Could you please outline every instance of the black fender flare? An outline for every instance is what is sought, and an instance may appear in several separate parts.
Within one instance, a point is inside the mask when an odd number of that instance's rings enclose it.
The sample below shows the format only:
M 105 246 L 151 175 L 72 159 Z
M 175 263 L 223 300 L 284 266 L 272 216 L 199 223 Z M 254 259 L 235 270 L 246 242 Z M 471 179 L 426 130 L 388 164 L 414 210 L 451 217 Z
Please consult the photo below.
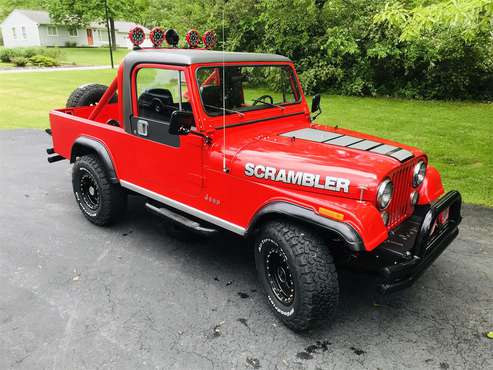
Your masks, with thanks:
M 245 236 L 251 235 L 262 220 L 267 216 L 276 215 L 302 221 L 332 232 L 341 237 L 345 242 L 351 251 L 365 251 L 364 244 L 360 236 L 357 232 L 351 225 L 324 217 L 317 214 L 312 210 L 298 205 L 283 201 L 277 201 L 268 204 L 255 213 L 246 231 Z
M 108 150 L 104 144 L 99 141 L 95 139 L 83 136 L 79 136 L 74 142 L 72 146 L 71 151 L 70 163 L 74 163 L 77 157 L 91 152 L 95 152 L 99 157 L 103 163 L 105 167 L 110 180 L 113 183 L 119 183 L 116 173 L 115 168 Z

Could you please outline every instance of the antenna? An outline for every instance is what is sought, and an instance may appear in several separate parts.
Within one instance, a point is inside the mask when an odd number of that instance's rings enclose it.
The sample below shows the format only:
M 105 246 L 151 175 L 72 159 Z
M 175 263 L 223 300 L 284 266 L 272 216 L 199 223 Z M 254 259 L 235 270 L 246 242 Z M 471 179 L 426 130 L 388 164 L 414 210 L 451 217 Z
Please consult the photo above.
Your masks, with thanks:
M 225 173 L 229 173 L 229 169 L 226 162 L 226 108 L 225 104 L 226 94 L 226 90 L 225 86 L 226 82 L 225 65 L 225 56 L 224 52 L 225 44 L 225 2 L 223 2 L 222 17 L 222 71 L 223 69 L 222 78 L 222 94 L 223 110 L 222 114 L 223 120 L 223 170 Z

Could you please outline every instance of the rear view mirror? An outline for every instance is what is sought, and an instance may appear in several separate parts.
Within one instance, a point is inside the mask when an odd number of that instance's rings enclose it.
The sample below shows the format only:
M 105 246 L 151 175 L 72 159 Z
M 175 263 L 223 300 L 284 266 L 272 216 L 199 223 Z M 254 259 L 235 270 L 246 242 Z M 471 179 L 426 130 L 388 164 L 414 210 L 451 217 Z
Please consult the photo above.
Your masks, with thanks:
M 321 95 L 319 94 L 317 94 L 313 96 L 312 102 L 311 113 L 313 113 L 317 112 L 320 108 Z
M 194 124 L 194 120 L 193 113 L 188 111 L 181 111 L 177 110 L 172 112 L 168 132 L 172 135 L 185 135 L 189 134 L 191 129 Z
M 312 102 L 311 113 L 316 113 L 311 118 L 312 122 L 314 120 L 322 113 L 320 104 L 321 100 L 321 95 L 319 94 L 317 94 L 313 96 Z

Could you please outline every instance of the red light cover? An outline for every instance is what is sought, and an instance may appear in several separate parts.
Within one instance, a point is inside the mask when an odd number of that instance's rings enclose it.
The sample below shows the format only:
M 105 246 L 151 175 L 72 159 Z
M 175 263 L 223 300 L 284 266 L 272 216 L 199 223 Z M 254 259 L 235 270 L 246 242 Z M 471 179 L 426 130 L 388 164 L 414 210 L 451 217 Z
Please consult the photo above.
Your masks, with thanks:
M 138 26 L 131 29 L 128 36 L 133 45 L 137 47 L 143 43 L 145 39 L 145 34 L 144 30 L 140 27 L 139 28 Z
M 151 30 L 150 35 L 150 39 L 152 43 L 155 48 L 159 48 L 162 44 L 165 38 L 165 34 L 163 29 L 159 27 L 155 27 Z
M 204 44 L 206 48 L 210 49 L 214 47 L 217 43 L 217 37 L 214 31 L 209 31 L 205 32 L 202 39 Z
M 200 42 L 200 36 L 198 32 L 194 29 L 190 30 L 189 30 L 186 35 L 186 41 L 188 44 L 190 48 L 197 48 Z

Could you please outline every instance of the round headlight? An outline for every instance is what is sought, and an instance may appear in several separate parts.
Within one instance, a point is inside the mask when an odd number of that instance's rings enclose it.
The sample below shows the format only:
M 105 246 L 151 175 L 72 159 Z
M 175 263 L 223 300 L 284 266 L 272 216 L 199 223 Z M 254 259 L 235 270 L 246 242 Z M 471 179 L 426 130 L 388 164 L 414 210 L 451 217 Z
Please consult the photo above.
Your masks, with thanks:
M 377 193 L 377 204 L 380 210 L 382 210 L 386 208 L 389 204 L 391 202 L 393 190 L 393 185 L 390 179 L 386 179 L 378 186 Z
M 413 183 L 413 187 L 416 187 L 420 185 L 424 180 L 426 173 L 426 165 L 424 161 L 419 161 L 414 168 L 413 173 L 413 177 L 412 181 Z

